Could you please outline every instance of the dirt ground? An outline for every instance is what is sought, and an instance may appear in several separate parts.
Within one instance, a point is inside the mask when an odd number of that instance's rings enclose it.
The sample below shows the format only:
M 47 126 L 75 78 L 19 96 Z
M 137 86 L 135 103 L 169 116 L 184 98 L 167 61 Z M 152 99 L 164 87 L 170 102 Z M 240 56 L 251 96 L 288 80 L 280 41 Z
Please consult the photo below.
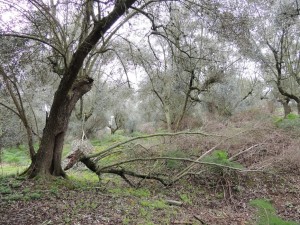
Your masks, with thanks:
M 65 224 L 88 224 L 109 225 L 127 224 L 148 225 L 158 224 L 243 225 L 266 225 L 259 222 L 258 210 L 250 204 L 253 199 L 264 199 L 274 206 L 276 215 L 285 221 L 295 221 L 295 223 L 283 223 L 287 224 L 300 224 L 300 129 L 293 130 L 288 127 L 284 129 L 278 128 L 263 118 L 257 122 L 257 113 L 248 113 L 226 123 L 210 123 L 205 126 L 206 132 L 224 134 L 240 134 L 221 142 L 214 137 L 201 139 L 197 136 L 170 139 L 158 148 L 154 148 L 159 143 L 147 142 L 153 143 L 153 147 L 141 142 L 143 146 L 140 156 L 147 148 L 149 153 L 171 150 L 175 148 L 186 154 L 199 155 L 215 146 L 219 148 L 228 150 L 229 156 L 237 155 L 234 160 L 253 172 L 240 173 L 225 170 L 221 173 L 216 173 L 210 168 L 208 173 L 187 176 L 171 187 L 165 187 L 155 181 L 145 181 L 140 188 L 132 188 L 120 178 L 110 175 L 100 182 L 96 179 L 90 179 L 94 174 L 86 169 L 67 180 L 57 178 L 53 180 L 29 180 L 12 177 L 0 177 L 0 224 L 6 225 Z M 267 172 L 260 172 L 262 167 Z M 137 169 L 145 169 L 144 165 Z M 282 225 L 277 222 L 272 225 Z M 191 152 L 192 148 L 197 151 Z M 290 125 L 294 123 L 286 123 Z
M 49 224 L 143 224 L 182 224 L 237 225 L 256 224 L 256 209 L 249 205 L 249 200 L 260 198 L 268 199 L 277 209 L 277 213 L 281 218 L 300 222 L 300 175 L 268 176 L 243 177 L 252 181 L 247 184 L 247 180 L 243 180 L 238 190 L 232 190 L 229 196 L 224 196 L 225 191 L 223 192 L 199 183 L 192 178 L 169 188 L 165 188 L 156 183 L 147 183 L 147 188 L 133 189 L 126 184 L 118 183 L 103 184 L 95 183 L 83 186 L 77 183 L 61 181 L 55 183 L 55 185 L 39 181 L 17 180 L 13 178 L 2 178 L 2 191 L 0 205 L 0 224 L 6 225 Z M 178 206 L 158 203 L 167 200 L 175 200 L 184 204 Z M 3 187 L 10 187 L 11 193 L 3 192 Z M 181 196 L 189 196 L 187 200 Z M 144 204 L 149 202 L 154 204 Z

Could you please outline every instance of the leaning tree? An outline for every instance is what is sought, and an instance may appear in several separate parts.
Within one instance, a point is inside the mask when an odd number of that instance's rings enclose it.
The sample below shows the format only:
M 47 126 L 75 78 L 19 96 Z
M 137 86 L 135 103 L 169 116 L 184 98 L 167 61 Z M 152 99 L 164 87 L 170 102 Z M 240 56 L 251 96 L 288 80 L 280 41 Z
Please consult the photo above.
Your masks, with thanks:
M 39 42 L 44 45 L 46 50 L 44 54 L 48 59 L 55 73 L 60 77 L 60 82 L 55 92 L 49 114 L 46 122 L 38 151 L 34 156 L 31 164 L 26 173 L 31 178 L 38 176 L 44 177 L 49 175 L 58 176 L 65 176 L 61 163 L 64 140 L 68 127 L 70 117 L 77 101 L 86 93 L 91 90 L 93 83 L 91 71 L 86 69 L 91 67 L 95 62 L 96 57 L 110 50 L 108 46 L 109 41 L 116 35 L 118 30 L 130 19 L 139 14 L 151 20 L 152 24 L 155 19 L 152 14 L 146 12 L 152 6 L 159 10 L 168 4 L 179 4 L 180 1 L 168 0 L 146 0 L 142 1 L 134 0 L 107 0 L 103 1 L 93 0 L 85 0 L 71 1 L 65 0 L 59 1 L 49 0 L 51 1 L 29 0 L 13 1 L 3 0 L 0 5 L 0 9 L 2 13 L 0 32 L 0 37 L 5 38 L 10 37 L 26 39 Z M 181 1 L 181 2 L 189 8 L 193 1 Z M 195 0 L 196 6 L 200 6 L 200 2 Z M 159 25 L 151 28 L 154 29 L 159 28 Z
M 113 25 L 119 25 L 118 21 L 124 14 L 128 12 L 135 2 L 138 8 L 139 3 L 135 0 L 117 1 L 78 1 L 74 3 L 67 1 L 58 2 L 50 1 L 50 6 L 42 1 L 32 0 L 26 1 L 2 1 L 2 10 L 12 10 L 21 18 L 35 28 L 34 33 L 30 32 L 20 32 L 25 25 L 20 22 L 20 24 L 16 24 L 13 30 L 10 24 L 2 28 L 1 37 L 10 36 L 20 38 L 24 38 L 38 41 L 50 47 L 52 54 L 49 59 L 55 70 L 61 77 L 60 83 L 54 95 L 52 106 L 43 131 L 43 134 L 39 148 L 27 172 L 30 177 L 53 175 L 56 176 L 66 176 L 61 166 L 62 153 L 64 140 L 68 126 L 71 113 L 77 101 L 92 88 L 93 80 L 83 69 L 90 61 L 86 60 L 91 58 L 89 54 L 95 54 L 96 51 L 104 51 L 107 39 L 106 32 L 115 32 Z M 126 18 L 132 17 L 135 12 L 130 12 Z M 102 48 L 97 46 L 102 38 Z M 9 15 L 2 17 L 9 20 Z

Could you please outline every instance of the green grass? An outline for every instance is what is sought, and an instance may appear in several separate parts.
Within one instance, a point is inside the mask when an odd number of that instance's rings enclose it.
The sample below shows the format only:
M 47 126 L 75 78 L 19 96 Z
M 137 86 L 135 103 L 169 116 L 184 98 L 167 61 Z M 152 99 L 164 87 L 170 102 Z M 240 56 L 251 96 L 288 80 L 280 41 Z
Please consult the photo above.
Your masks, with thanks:
M 18 174 L 22 173 L 27 167 L 28 166 L 24 166 L 9 164 L 0 164 L 0 176 L 6 176 Z
M 250 205 L 258 209 L 257 216 L 257 221 L 256 225 L 297 225 L 298 223 L 291 221 L 286 221 L 282 219 L 276 215 L 276 210 L 268 200 L 262 199 L 257 199 L 250 201 Z
M 143 200 L 141 201 L 140 202 L 141 206 L 146 207 L 153 209 L 164 209 L 168 207 L 168 205 L 164 202 L 166 201 L 158 200 Z
M 183 202 L 187 204 L 192 205 L 192 201 L 189 194 L 183 193 L 184 194 L 180 194 L 180 198 Z
M 151 194 L 149 190 L 145 188 L 126 188 L 122 187 L 124 188 L 113 188 L 109 190 L 110 193 L 123 196 L 134 196 L 140 198 L 145 198 L 150 197 Z
M 287 129 L 299 129 L 300 127 L 300 119 L 299 115 L 298 115 L 291 113 L 284 118 L 277 118 L 279 117 L 274 118 L 274 122 L 275 124 L 278 128 Z
M 28 153 L 29 153 L 28 150 L 27 146 L 21 145 L 17 148 L 17 147 L 8 148 L 1 150 L 1 162 L 13 164 L 23 165 L 27 165 L 30 163 L 30 159 Z

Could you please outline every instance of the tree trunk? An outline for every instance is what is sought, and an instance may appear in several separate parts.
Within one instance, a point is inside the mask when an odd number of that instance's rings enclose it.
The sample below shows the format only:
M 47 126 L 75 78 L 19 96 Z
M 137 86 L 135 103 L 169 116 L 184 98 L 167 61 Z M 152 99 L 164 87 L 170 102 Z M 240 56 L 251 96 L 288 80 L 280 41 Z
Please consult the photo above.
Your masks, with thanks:
M 300 114 L 300 102 L 297 102 L 297 112 L 299 116 Z
M 33 160 L 35 156 L 35 152 L 33 142 L 33 137 L 31 128 L 28 126 L 26 126 L 27 139 L 29 150 L 31 160 Z
M 164 108 L 166 120 L 168 133 L 169 132 L 172 132 L 172 125 L 170 112 L 170 108 L 167 104 Z
M 290 114 L 292 112 L 291 107 L 289 104 L 290 99 L 289 98 L 286 98 L 278 100 L 283 106 L 284 112 L 284 118 L 286 118 L 288 114 Z
M 47 119 L 39 149 L 27 172 L 30 178 L 40 175 L 44 176 L 46 175 L 61 176 L 65 177 L 65 173 L 61 167 L 61 163 L 64 140 L 67 130 L 71 113 L 74 108 L 77 101 L 82 96 L 91 89 L 93 81 L 91 78 L 84 78 L 74 83 L 72 91 L 64 95 L 61 88 L 58 89 L 55 95 L 49 118 Z
M 286 116 L 291 113 L 292 110 L 291 109 L 290 105 L 287 103 L 283 103 L 284 113 L 284 117 L 288 117 Z
M 93 23 L 92 27 L 93 27 L 89 34 L 86 34 L 84 40 L 82 40 L 77 49 L 73 54 L 70 61 L 64 70 L 63 76 L 54 97 L 53 102 L 48 119 L 47 119 L 39 149 L 35 157 L 26 173 L 30 178 L 40 176 L 44 177 L 48 175 L 61 176 L 66 176 L 61 166 L 61 160 L 64 140 L 67 130 L 71 113 L 74 108 L 77 101 L 92 88 L 93 79 L 86 76 L 78 77 L 78 75 L 83 66 L 84 61 L 90 52 L 104 35 L 115 23 L 137 0 L 125 0 L 121 1 L 116 1 L 112 11 L 108 15 Z M 86 33 L 83 30 L 81 34 Z

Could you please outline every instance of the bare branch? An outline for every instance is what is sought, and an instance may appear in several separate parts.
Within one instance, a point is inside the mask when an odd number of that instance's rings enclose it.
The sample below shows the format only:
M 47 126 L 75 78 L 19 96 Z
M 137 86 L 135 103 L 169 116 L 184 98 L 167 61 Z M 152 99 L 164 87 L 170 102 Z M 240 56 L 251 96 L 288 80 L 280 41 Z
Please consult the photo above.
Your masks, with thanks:
M 209 162 L 194 160 L 189 158 L 185 158 L 167 157 L 156 157 L 152 158 L 136 158 L 123 161 L 112 164 L 99 169 L 97 172 L 102 173 L 100 172 L 104 171 L 109 168 L 123 165 L 124 164 L 141 161 L 147 161 L 166 160 L 170 160 L 187 162 L 191 162 L 197 164 L 205 165 L 216 166 L 229 169 L 236 170 L 240 172 L 253 172 L 253 171 L 257 172 L 257 170 L 253 170 L 243 169 L 235 167 L 225 165 L 211 162 Z
M 226 137 L 221 135 L 215 134 L 209 134 L 204 132 L 198 131 L 194 131 L 196 132 L 186 132 L 168 133 L 158 133 L 154 134 L 146 135 L 135 137 L 130 139 L 116 144 L 98 153 L 97 153 L 84 157 L 88 159 L 93 158 L 107 154 L 107 152 L 108 152 L 118 147 L 128 143 L 136 140 L 149 138 L 156 137 L 172 136 L 185 135 L 198 135 L 207 136 L 222 137 Z

